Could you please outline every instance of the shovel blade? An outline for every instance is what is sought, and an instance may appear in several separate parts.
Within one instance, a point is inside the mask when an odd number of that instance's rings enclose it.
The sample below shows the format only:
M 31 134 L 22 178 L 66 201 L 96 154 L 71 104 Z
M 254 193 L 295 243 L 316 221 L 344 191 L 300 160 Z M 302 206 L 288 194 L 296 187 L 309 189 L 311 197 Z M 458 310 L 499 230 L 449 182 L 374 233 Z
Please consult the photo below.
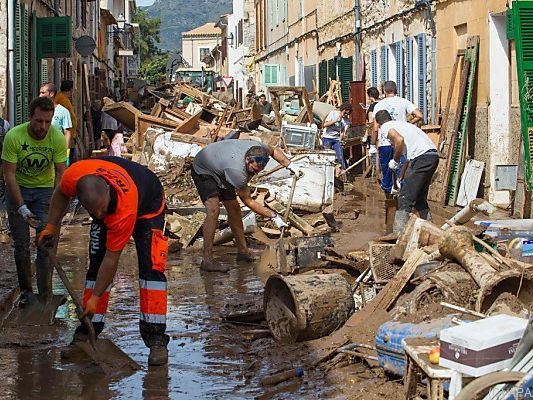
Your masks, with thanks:
M 53 295 L 50 299 L 46 300 L 39 296 L 35 296 L 31 301 L 22 308 L 19 308 L 18 315 L 16 319 L 17 324 L 30 326 L 47 325 L 53 325 L 55 316 L 59 307 L 66 301 L 66 295 Z
M 79 348 L 92 359 L 94 363 L 101 367 L 105 374 L 112 374 L 120 372 L 132 372 L 141 369 L 141 366 L 125 353 L 109 339 L 99 339 L 95 341 L 95 348 L 88 342 L 75 342 L 76 346 Z

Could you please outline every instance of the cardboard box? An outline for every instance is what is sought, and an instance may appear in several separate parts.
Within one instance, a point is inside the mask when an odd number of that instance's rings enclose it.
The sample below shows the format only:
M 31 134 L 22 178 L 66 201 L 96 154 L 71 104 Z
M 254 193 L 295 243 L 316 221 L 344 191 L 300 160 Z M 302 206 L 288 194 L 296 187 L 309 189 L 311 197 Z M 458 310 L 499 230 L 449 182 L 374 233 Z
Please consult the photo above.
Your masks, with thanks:
M 525 331 L 528 321 L 521 318 L 505 315 L 498 315 L 466 324 L 445 329 L 440 332 L 440 366 L 452 369 L 471 376 L 476 377 L 508 367 L 520 339 Z

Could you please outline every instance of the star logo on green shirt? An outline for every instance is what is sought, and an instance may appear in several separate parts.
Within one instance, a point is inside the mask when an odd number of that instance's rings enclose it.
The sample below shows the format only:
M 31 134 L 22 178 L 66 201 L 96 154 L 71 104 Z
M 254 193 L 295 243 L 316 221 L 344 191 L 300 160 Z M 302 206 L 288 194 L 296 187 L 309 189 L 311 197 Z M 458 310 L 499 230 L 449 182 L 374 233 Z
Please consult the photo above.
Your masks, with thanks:
M 25 143 L 21 145 L 21 147 L 23 151 L 27 151 L 29 146 L 27 143 Z

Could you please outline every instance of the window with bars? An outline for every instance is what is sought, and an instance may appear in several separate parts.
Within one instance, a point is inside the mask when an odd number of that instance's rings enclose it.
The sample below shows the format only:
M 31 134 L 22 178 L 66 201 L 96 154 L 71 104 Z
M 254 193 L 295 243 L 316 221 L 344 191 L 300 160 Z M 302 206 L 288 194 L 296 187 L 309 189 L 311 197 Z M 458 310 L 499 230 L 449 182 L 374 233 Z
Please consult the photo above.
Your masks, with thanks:
M 375 50 L 371 50 L 370 57 L 371 75 L 371 86 L 376 87 L 378 86 L 378 79 L 377 58 L 377 51 Z
M 407 37 L 405 45 L 406 45 L 406 62 L 405 85 L 405 93 L 406 97 L 409 101 L 414 102 L 414 79 L 413 56 L 413 47 L 414 41 L 412 37 Z
M 428 108 L 427 95 L 426 74 L 427 76 L 427 58 L 426 39 L 426 35 L 422 33 L 417 35 L 418 57 L 418 107 L 422 113 L 424 121 L 427 121 Z
M 380 79 L 381 77 L 381 83 L 383 83 L 389 79 L 388 68 L 389 68 L 388 61 L 388 47 L 389 46 L 385 45 L 381 47 L 381 74 Z

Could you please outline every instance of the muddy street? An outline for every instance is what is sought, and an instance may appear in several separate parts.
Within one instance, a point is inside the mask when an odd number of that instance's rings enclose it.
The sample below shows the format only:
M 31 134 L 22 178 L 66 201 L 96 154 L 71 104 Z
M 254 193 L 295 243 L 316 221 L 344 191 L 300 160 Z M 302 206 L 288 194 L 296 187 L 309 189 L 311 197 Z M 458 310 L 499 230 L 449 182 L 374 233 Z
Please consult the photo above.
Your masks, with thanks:
M 135 249 L 131 242 L 121 257 L 119 269 L 112 292 L 103 336 L 112 340 L 144 368 L 130 375 L 105 377 L 87 358 L 61 360 L 60 350 L 70 342 L 73 330 L 78 324 L 73 305 L 70 299 L 59 309 L 54 326 L 21 326 L 14 321 L 17 313 L 16 307 L 4 324 L 0 345 L 0 359 L 3 366 L 0 372 L 0 390 L 3 398 L 63 399 L 68 398 L 96 399 L 119 398 L 135 398 L 186 399 L 253 398 L 270 390 L 261 387 L 259 383 L 261 377 L 290 368 L 298 367 L 303 355 L 310 350 L 306 344 L 280 345 L 270 337 L 249 341 L 240 336 L 242 331 L 265 326 L 258 324 L 232 324 L 224 322 L 221 317 L 230 313 L 261 310 L 263 284 L 254 272 L 254 265 L 236 262 L 234 246 L 218 246 L 216 256 L 231 266 L 231 271 L 227 274 L 201 272 L 198 267 L 200 260 L 198 251 L 189 250 L 169 255 L 166 274 L 169 281 L 167 331 L 171 338 L 169 345 L 169 363 L 167 367 L 147 367 L 148 350 L 142 341 L 138 329 L 138 279 Z M 339 219 L 344 225 L 343 233 L 334 234 L 340 246 L 355 249 L 358 245 L 347 231 L 361 231 L 358 241 L 362 247 L 373 232 L 362 232 L 362 227 L 381 226 L 375 223 L 379 218 L 379 202 L 373 196 L 355 193 L 349 196 L 346 209 L 351 211 L 343 220 L 342 208 L 339 212 Z M 79 294 L 82 290 L 87 262 L 86 247 L 88 228 L 79 223 L 66 227 L 60 243 L 58 258 Z M 304 379 L 283 389 L 282 398 L 304 397 L 308 398 L 321 397 L 338 398 L 355 380 L 336 377 L 328 378 L 322 372 L 305 370 Z M 54 287 L 56 292 L 66 292 L 55 274 Z M 350 217 L 355 207 L 363 211 L 358 219 Z M 11 258 L 11 250 L 5 247 L 6 256 Z M 254 251 L 260 252 L 262 248 L 256 247 Z

